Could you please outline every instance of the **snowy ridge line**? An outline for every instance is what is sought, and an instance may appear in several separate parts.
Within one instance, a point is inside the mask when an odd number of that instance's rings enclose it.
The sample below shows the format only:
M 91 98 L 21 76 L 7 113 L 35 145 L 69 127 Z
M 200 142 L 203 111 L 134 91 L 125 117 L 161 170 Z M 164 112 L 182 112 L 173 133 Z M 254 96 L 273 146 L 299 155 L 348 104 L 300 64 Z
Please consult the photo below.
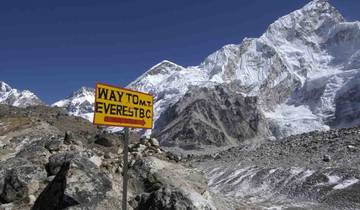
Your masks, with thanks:
M 262 36 L 258 38 L 246 38 L 239 44 L 229 44 L 211 54 L 197 66 L 184 67 L 167 60 L 161 62 L 155 65 L 131 83 L 126 87 L 154 95 L 154 122 L 170 106 L 178 101 L 193 87 L 211 87 L 219 84 L 236 86 L 234 91 L 245 96 L 258 96 L 259 104 L 272 127 L 273 136 L 280 137 L 316 130 L 326 130 L 330 127 L 343 125 L 352 126 L 360 123 L 350 116 L 360 113 L 360 107 L 353 109 L 360 100 L 344 91 L 360 92 L 360 86 L 353 81 L 360 76 L 360 37 L 359 22 L 346 22 L 345 18 L 326 0 L 315 0 L 308 3 L 302 8 L 281 17 L 269 26 Z M 56 103 L 60 106 L 67 108 L 70 113 L 90 119 L 92 99 L 84 93 L 69 98 Z
M 45 105 L 45 103 L 40 100 L 35 94 L 28 90 L 24 90 L 22 91 L 15 89 L 11 87 L 6 83 L 2 81 L 0 81 L 0 104 L 5 104 L 13 106 L 22 107 L 26 107 L 36 105 Z

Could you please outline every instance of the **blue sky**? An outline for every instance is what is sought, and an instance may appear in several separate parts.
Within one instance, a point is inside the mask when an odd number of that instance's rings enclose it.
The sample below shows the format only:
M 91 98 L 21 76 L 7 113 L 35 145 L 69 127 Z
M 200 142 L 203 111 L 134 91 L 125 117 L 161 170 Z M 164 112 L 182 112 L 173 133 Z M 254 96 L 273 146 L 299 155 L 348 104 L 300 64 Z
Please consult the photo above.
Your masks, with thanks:
M 258 37 L 266 30 L 267 26 L 279 17 L 301 7 L 306 4 L 308 0 L 183 0 L 179 1 L 159 0 L 66 0 L 60 1 L 38 0 L 13 0 L 2 2 L 0 8 L 0 79 L 19 89 L 29 89 L 35 93 L 47 103 L 52 103 L 67 96 L 73 91 L 83 86 L 93 87 L 97 81 L 124 86 L 136 78 L 152 66 L 165 59 L 170 60 L 184 66 L 197 65 L 208 55 L 224 45 L 231 43 L 240 43 L 244 37 Z M 349 20 L 360 20 L 360 1 L 350 0 L 332 0 L 331 3 Z

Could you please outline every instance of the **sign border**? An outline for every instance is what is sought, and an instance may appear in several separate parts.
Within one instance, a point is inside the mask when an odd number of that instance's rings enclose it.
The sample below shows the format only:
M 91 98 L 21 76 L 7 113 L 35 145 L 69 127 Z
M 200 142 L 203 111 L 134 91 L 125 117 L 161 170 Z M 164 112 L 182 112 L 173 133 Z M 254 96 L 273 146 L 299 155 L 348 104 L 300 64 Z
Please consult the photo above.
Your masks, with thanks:
M 151 126 L 151 127 L 132 126 L 120 125 L 119 126 L 111 125 L 100 123 L 95 123 L 95 113 L 96 107 L 97 89 L 98 85 L 101 85 L 124 90 L 138 93 L 147 95 L 152 97 L 154 102 L 154 96 L 148 93 L 141 92 L 139 91 L 133 90 L 126 88 L 119 87 L 114 85 L 111 85 L 103 83 L 97 82 L 95 87 L 94 110 L 93 124 L 96 125 L 111 127 L 124 127 L 131 128 L 148 129 L 152 129 L 153 127 L 154 107 L 154 103 L 153 103 L 151 107 L 152 109 Z

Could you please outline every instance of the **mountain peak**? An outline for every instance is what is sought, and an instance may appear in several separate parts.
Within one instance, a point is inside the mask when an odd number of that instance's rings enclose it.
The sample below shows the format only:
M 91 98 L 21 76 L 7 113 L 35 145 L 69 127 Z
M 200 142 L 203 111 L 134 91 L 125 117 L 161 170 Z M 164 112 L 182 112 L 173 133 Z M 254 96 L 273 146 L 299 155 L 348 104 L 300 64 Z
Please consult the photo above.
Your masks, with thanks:
M 171 70 L 179 71 L 180 70 L 184 68 L 184 67 L 181 66 L 172 62 L 167 60 L 164 60 L 150 68 L 146 73 L 151 75 L 155 75 L 161 73 L 167 73 Z
M 85 87 L 84 86 L 79 89 L 73 92 L 70 96 L 65 99 L 56 102 L 51 106 L 57 107 L 61 107 L 66 108 L 69 112 L 69 113 L 73 115 L 80 116 L 91 121 L 92 121 L 93 112 L 95 96 L 95 88 Z
M 9 92 L 11 90 L 13 89 L 8 85 L 8 84 L 3 81 L 0 81 L 0 92 Z
M 140 85 L 138 83 L 145 79 L 146 80 L 150 78 L 157 77 L 163 78 L 164 76 L 166 77 L 175 72 L 178 72 L 184 70 L 185 68 L 172 62 L 167 60 L 164 60 L 159 63 L 155 65 L 127 86 L 129 87 L 137 89 L 136 86 Z
M 156 65 L 172 65 L 177 66 L 177 64 L 171 61 L 167 60 L 164 60 L 162 61 L 158 64 Z
M 322 15 L 322 13 L 328 14 L 332 16 L 332 17 L 336 17 L 342 19 L 344 22 L 344 19 L 338 10 L 333 6 L 332 6 L 328 0 L 315 0 L 311 1 L 302 8 L 301 10 L 306 11 L 315 11 L 318 15 Z
M 40 105 L 44 104 L 35 94 L 28 90 L 24 90 L 22 91 L 12 88 L 8 84 L 3 81 L 0 81 L 0 104 L 5 104 L 13 106 L 21 107 L 25 107 L 35 105 Z
M 93 88 L 82 86 L 81 88 L 73 92 L 70 97 L 71 97 L 87 94 L 92 94 L 93 96 L 94 89 L 95 88 Z
M 320 9 L 318 8 L 322 9 L 331 7 L 331 5 L 328 0 L 313 0 L 311 1 L 302 8 L 307 9 L 316 9 L 314 8 Z
M 315 0 L 311 1 L 303 7 L 290 13 L 286 15 L 281 17 L 269 26 L 265 34 L 269 39 L 285 39 L 293 34 L 301 34 L 308 37 L 315 36 L 323 36 L 327 34 L 332 26 L 338 23 L 346 21 L 345 19 L 338 10 L 334 7 L 326 0 Z

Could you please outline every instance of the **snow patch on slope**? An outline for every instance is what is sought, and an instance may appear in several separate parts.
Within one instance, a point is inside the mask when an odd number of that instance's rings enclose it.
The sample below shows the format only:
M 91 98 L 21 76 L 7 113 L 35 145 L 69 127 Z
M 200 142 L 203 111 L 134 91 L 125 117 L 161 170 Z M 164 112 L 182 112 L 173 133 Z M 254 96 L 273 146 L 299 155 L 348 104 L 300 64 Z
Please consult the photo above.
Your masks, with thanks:
M 303 105 L 299 106 L 283 104 L 280 104 L 275 108 L 273 112 L 264 112 L 265 116 L 270 120 L 274 127 L 273 129 L 274 135 L 278 137 L 309 132 L 315 130 L 328 130 L 329 126 L 325 125 L 321 118 L 313 114 L 307 106 Z

